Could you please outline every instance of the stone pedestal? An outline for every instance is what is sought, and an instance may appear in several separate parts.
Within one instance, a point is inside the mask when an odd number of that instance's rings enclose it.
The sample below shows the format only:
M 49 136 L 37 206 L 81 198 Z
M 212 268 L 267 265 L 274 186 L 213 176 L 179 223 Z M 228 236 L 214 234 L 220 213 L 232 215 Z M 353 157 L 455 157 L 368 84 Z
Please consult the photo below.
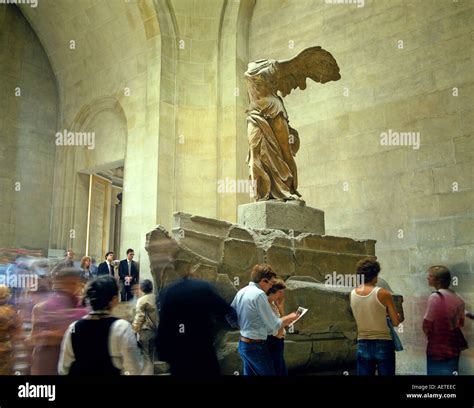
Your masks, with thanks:
M 238 206 L 238 224 L 244 227 L 254 229 L 272 229 L 281 230 L 287 232 L 292 231 L 300 233 L 310 233 L 320 235 L 325 235 L 324 211 L 309 207 L 298 201 L 289 201 L 285 202 L 277 201 L 262 201 Z
M 170 232 L 159 225 L 147 235 L 146 248 L 148 252 L 156 289 L 159 290 L 183 276 L 192 265 L 195 277 L 212 283 L 223 298 L 230 303 L 238 290 L 248 284 L 250 271 L 256 263 L 269 263 L 282 279 L 286 281 L 286 312 L 294 311 L 301 305 L 310 311 L 296 324 L 292 332 L 288 332 L 285 341 L 285 354 L 288 367 L 295 372 L 311 372 L 328 370 L 350 371 L 355 362 L 356 326 L 350 309 L 349 298 L 350 287 L 341 287 L 334 275 L 354 277 L 356 264 L 361 259 L 375 256 L 375 240 L 362 240 L 324 235 L 324 220 L 322 211 L 292 203 L 262 202 L 239 206 L 239 220 L 244 226 L 220 220 L 183 213 L 174 213 L 174 226 Z M 237 350 L 239 334 L 237 330 L 225 334 L 218 342 L 217 352 L 223 374 L 231 375 L 240 370 L 241 362 Z M 399 312 L 402 313 L 401 297 L 395 297 Z M 288 229 L 300 233 L 288 233 Z

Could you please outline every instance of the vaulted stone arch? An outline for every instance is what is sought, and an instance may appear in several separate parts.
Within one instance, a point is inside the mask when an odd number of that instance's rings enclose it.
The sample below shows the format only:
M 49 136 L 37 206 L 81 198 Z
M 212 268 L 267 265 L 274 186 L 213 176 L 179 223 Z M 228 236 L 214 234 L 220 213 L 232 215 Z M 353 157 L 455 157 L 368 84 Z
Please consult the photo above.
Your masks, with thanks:
M 161 80 L 161 52 L 162 46 L 160 24 L 153 1 L 141 0 L 134 2 L 95 2 L 86 0 L 79 2 L 39 2 L 37 9 L 22 5 L 21 9 L 36 32 L 50 60 L 58 84 L 60 107 L 57 129 L 71 131 L 89 126 L 98 126 L 108 114 L 111 131 L 115 131 L 113 124 L 122 123 L 126 133 L 125 148 L 121 158 L 125 168 L 124 190 L 128 192 L 128 197 L 135 196 L 134 200 L 126 200 L 123 207 L 124 245 L 136 247 L 137 259 L 142 259 L 146 270 L 147 259 L 140 254 L 146 232 L 156 224 L 158 173 L 158 151 L 160 120 Z M 90 169 L 102 164 L 93 161 L 78 167 L 77 156 L 65 148 L 57 151 L 55 170 L 55 185 L 62 186 L 55 190 L 53 205 L 56 216 L 51 226 L 50 248 L 64 249 L 70 241 L 69 233 L 81 216 L 74 206 L 76 194 L 76 187 L 68 185 L 67 176 L 82 168 Z M 118 110 L 112 106 L 121 106 Z M 145 191 L 146 197 L 140 194 Z
M 94 148 L 90 149 L 86 146 L 78 146 L 58 145 L 56 155 L 56 168 L 54 184 L 53 207 L 53 213 L 50 242 L 53 248 L 60 248 L 73 247 L 78 253 L 83 253 L 85 240 L 84 211 L 87 211 L 86 180 L 82 175 L 95 173 L 103 169 L 123 166 L 125 158 L 127 141 L 127 122 L 123 108 L 116 96 L 107 96 L 98 99 L 83 107 L 78 113 L 70 125 L 58 130 L 58 133 L 94 133 Z M 111 154 L 104 150 L 110 145 Z

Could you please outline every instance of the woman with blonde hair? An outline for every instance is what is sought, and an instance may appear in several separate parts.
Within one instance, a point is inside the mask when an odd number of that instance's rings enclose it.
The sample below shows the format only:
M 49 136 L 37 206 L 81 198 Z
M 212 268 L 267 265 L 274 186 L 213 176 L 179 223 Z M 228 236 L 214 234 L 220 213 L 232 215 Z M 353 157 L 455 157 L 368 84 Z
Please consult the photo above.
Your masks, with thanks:
M 87 280 L 91 280 L 93 277 L 90 267 L 91 267 L 91 258 L 88 256 L 84 256 L 81 260 L 80 267 L 83 273 L 84 278 Z

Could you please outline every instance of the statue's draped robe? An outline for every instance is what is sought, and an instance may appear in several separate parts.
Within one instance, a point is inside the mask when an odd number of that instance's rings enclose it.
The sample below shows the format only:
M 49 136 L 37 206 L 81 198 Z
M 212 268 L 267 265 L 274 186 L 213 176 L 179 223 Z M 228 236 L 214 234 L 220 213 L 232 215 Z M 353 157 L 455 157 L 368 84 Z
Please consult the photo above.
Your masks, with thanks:
M 277 87 L 278 65 L 277 61 L 259 60 L 252 64 L 246 74 L 250 104 L 247 114 L 249 147 L 247 160 L 250 170 L 250 175 L 256 200 L 267 200 L 271 199 L 288 200 L 297 199 L 300 195 L 297 190 L 298 181 L 296 164 L 293 156 L 295 155 L 299 147 L 299 140 L 298 133 L 288 125 L 288 116 L 281 97 L 277 95 Z

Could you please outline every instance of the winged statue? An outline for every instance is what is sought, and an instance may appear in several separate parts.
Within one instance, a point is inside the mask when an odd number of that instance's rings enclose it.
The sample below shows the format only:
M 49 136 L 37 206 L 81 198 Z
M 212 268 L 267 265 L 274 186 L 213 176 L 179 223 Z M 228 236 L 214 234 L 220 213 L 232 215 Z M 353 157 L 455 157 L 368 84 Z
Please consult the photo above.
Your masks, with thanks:
M 282 99 L 297 87 L 303 91 L 306 87 L 307 77 L 322 84 L 331 81 L 336 81 L 341 78 L 336 60 L 330 53 L 318 46 L 305 49 L 293 58 L 281 61 L 261 59 L 249 63 L 245 75 L 247 82 L 249 101 L 249 107 L 247 111 L 247 118 L 249 149 L 247 160 L 250 171 L 250 178 L 253 188 L 253 194 L 256 201 L 277 200 L 281 201 L 296 200 L 303 201 L 298 190 L 298 177 L 296 163 L 294 157 L 299 150 L 300 142 L 298 132 L 290 126 L 287 112 Z

